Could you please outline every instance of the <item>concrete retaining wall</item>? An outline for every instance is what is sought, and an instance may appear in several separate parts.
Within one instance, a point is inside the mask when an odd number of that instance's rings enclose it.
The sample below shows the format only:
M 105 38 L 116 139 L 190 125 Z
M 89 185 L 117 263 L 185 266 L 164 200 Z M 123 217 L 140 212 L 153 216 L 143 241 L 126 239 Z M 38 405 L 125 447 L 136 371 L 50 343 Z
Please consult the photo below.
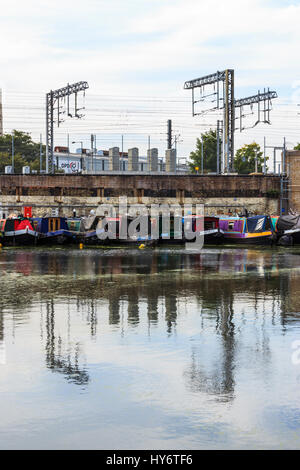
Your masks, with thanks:
M 137 203 L 152 204 L 189 204 L 203 203 L 206 207 L 206 212 L 211 214 L 240 211 L 244 207 L 256 213 L 278 213 L 278 202 L 280 187 L 280 182 L 278 176 L 269 176 L 255 175 L 251 176 L 199 175 L 141 174 L 115 173 L 117 174 L 87 175 L 0 175 L 0 203 L 3 209 L 10 210 L 19 210 L 25 205 L 33 205 L 35 214 L 45 213 L 48 208 L 59 207 L 62 214 L 71 215 L 74 207 L 78 213 L 86 214 L 92 208 L 104 203 L 118 204 L 120 196 L 127 196 L 129 204 Z

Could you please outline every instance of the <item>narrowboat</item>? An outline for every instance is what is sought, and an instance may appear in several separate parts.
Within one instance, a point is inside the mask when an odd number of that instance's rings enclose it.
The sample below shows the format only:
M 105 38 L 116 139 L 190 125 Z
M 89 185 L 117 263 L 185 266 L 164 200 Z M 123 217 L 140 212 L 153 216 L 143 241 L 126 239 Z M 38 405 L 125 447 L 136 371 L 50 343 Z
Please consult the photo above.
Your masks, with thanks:
M 99 243 L 124 245 L 142 243 L 148 246 L 153 245 L 157 242 L 152 236 L 152 220 L 150 216 L 140 216 L 139 220 L 129 216 L 123 216 L 119 217 L 106 217 L 98 222 L 96 231 Z M 130 236 L 129 229 L 130 224 L 136 220 L 136 233 Z M 139 232 L 147 226 L 147 233 L 139 234 Z
M 184 242 L 183 226 L 183 219 L 181 215 L 174 216 L 170 216 L 166 215 L 165 218 L 163 215 L 159 215 L 156 219 L 156 224 L 158 218 L 158 227 L 159 225 L 158 231 L 159 243 L 175 244 L 179 244 Z
M 8 217 L 10 218 L 0 220 L 0 231 L 2 234 L 1 241 L 3 241 L 5 245 L 25 245 L 36 244 L 37 240 L 39 237 L 39 232 L 35 231 L 29 219 L 21 217 Z
M 80 243 L 84 242 L 84 238 L 85 236 L 83 220 L 84 219 L 80 218 L 72 217 L 74 218 L 69 218 L 67 219 L 67 223 L 68 229 L 72 237 L 71 239 L 72 243 Z
M 39 241 L 42 243 L 51 244 L 53 243 L 58 244 L 63 244 L 77 241 L 76 240 L 76 232 L 70 231 L 67 222 L 67 218 L 63 217 L 55 217 L 48 216 L 44 217 L 36 217 L 32 218 L 32 224 L 34 228 L 40 235 Z
M 139 221 L 136 226 L 136 230 L 143 233 L 138 234 L 128 238 L 129 243 L 136 242 L 142 243 L 148 246 L 155 246 L 158 242 L 158 234 L 155 229 L 156 227 L 157 221 L 156 217 L 152 217 L 147 215 L 139 216 Z M 127 234 L 128 232 L 128 227 L 130 223 L 135 219 L 132 218 L 127 218 Z
M 238 217 L 224 216 L 220 217 L 220 228 L 224 233 L 224 241 L 241 244 L 270 244 L 274 243 L 275 236 L 270 217 L 265 215 L 256 215 L 258 216 Z
M 220 222 L 219 217 L 211 216 L 203 216 L 189 215 L 183 218 L 184 228 L 184 241 L 194 240 L 197 232 L 197 236 L 201 235 L 204 236 L 204 243 L 209 244 L 218 244 L 222 242 L 224 238 L 224 231 L 220 227 Z

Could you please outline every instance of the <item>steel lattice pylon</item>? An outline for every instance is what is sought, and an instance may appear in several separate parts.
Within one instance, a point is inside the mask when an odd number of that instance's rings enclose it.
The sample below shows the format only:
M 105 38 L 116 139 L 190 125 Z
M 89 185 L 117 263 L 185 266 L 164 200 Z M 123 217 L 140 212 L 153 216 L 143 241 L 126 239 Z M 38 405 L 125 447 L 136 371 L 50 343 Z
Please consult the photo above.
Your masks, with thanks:
M 224 107 L 225 129 L 224 138 L 225 142 L 224 163 L 224 168 L 226 172 L 230 172 L 234 171 L 234 139 L 235 117 L 234 90 L 234 70 L 229 69 L 225 71 L 225 82 Z
M 56 90 L 52 90 L 46 94 L 46 173 L 53 173 L 54 171 L 53 155 L 54 141 L 54 106 L 57 101 L 58 103 L 58 114 L 59 112 L 59 99 L 64 97 L 68 97 L 74 93 L 76 97 L 78 92 L 87 90 L 86 89 L 90 87 L 86 81 L 81 81 Z M 79 118 L 82 117 L 77 114 L 76 104 L 75 106 L 75 116 Z
M 224 108 L 224 138 L 225 142 L 224 149 L 224 169 L 227 171 L 233 171 L 234 147 L 234 122 L 235 117 L 234 92 L 234 69 L 226 69 L 226 70 L 205 76 L 200 78 L 185 82 L 184 89 L 192 89 L 193 97 L 193 115 L 195 115 L 194 108 L 194 88 L 202 87 L 216 83 L 217 85 L 217 108 Z M 223 82 L 223 105 L 219 107 L 219 82 Z
M 234 142 L 235 120 L 235 108 L 240 108 L 241 111 L 243 106 L 251 106 L 263 102 L 269 105 L 262 110 L 265 116 L 269 116 L 271 99 L 277 98 L 277 93 L 274 91 L 269 91 L 262 93 L 236 100 L 234 96 L 234 69 L 227 69 L 223 71 L 218 71 L 215 73 L 185 82 L 184 89 L 192 89 L 192 112 L 193 116 L 200 113 L 195 113 L 195 109 L 194 105 L 198 102 L 194 98 L 194 89 L 197 88 L 203 89 L 207 85 L 217 84 L 217 91 L 215 92 L 217 105 L 214 109 L 224 109 L 224 172 L 234 172 Z M 223 97 L 220 99 L 219 86 L 221 81 L 223 84 Z M 258 122 L 260 122 L 260 107 L 258 112 L 259 112 Z M 270 123 L 268 118 L 263 121 Z M 223 103 L 220 105 L 220 100 Z

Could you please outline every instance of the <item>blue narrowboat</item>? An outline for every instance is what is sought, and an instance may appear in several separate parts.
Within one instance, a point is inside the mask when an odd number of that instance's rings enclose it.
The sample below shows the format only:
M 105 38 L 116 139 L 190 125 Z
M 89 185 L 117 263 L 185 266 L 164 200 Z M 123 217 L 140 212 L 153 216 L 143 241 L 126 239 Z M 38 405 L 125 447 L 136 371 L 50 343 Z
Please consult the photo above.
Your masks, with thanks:
M 69 229 L 66 217 L 48 217 L 36 217 L 32 218 L 32 224 L 35 230 L 40 233 L 39 241 L 42 243 L 50 243 L 63 244 L 77 241 L 77 234 Z

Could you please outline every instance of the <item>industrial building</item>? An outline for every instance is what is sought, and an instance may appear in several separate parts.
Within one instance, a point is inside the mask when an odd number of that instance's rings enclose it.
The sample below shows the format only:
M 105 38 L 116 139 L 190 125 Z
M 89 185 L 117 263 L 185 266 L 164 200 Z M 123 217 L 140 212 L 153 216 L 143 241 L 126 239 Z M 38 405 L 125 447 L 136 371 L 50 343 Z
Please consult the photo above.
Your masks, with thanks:
M 88 149 L 79 149 L 74 153 L 70 152 L 68 147 L 57 147 L 54 148 L 54 156 L 53 163 L 56 169 L 62 170 L 66 173 L 98 174 L 104 172 L 112 171 L 156 172 L 169 172 L 188 173 L 188 168 L 186 164 L 176 162 L 176 153 L 174 150 L 166 151 L 165 159 L 158 156 L 158 151 L 156 148 L 148 149 L 147 156 L 139 155 L 139 149 L 135 148 L 129 149 L 128 152 L 120 152 L 119 147 L 114 147 L 108 150 L 99 150 L 95 153 Z

